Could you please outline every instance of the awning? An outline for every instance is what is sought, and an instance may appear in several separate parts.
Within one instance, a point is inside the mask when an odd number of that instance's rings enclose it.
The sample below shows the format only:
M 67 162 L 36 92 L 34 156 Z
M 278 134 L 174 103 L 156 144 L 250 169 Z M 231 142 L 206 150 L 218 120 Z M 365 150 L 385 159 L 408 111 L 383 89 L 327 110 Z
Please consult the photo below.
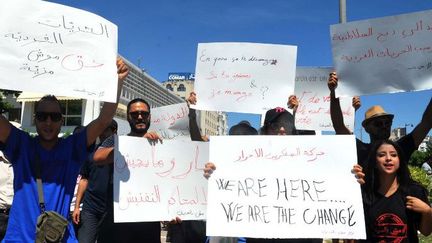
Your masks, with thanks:
M 46 95 L 46 94 L 37 93 L 29 92 L 22 92 L 17 99 L 17 102 L 34 102 L 39 101 L 42 97 Z M 64 96 L 57 96 L 55 97 L 59 100 L 80 100 L 81 98 L 72 97 Z

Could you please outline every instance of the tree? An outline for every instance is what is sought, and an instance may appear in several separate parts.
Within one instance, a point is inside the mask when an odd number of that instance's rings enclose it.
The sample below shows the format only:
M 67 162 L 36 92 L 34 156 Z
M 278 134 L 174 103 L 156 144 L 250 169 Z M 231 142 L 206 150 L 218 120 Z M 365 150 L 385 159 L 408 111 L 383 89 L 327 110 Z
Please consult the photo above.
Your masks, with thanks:
M 427 152 L 423 152 L 416 150 L 411 156 L 410 161 L 409 159 L 409 164 L 413 166 L 420 167 L 426 161 L 428 157 L 427 156 Z
M 10 94 L 15 95 L 13 96 L 18 97 L 21 93 L 21 91 L 17 91 L 7 90 L 0 89 L 0 113 L 4 113 L 9 111 L 9 109 L 13 108 L 12 104 L 11 104 L 5 100 L 5 97 Z

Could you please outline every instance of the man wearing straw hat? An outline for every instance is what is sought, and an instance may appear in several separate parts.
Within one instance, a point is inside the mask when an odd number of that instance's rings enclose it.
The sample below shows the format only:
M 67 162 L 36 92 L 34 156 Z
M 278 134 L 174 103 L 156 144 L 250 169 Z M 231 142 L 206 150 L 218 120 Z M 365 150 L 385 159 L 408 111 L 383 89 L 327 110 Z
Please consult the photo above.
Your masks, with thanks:
M 370 143 L 365 143 L 358 139 L 357 140 L 357 151 L 358 163 L 361 167 L 366 162 L 371 146 L 374 142 L 384 139 L 388 139 L 390 136 L 392 123 L 394 115 L 386 112 L 381 106 L 375 105 L 368 109 L 365 114 L 365 118 L 362 124 L 363 127 L 370 137 Z M 432 128 L 432 100 L 431 98 L 419 124 L 415 127 L 413 131 L 400 139 L 397 142 L 402 148 L 406 158 L 410 158 L 412 154 L 417 148 Z M 337 134 L 353 134 L 345 125 L 343 121 L 342 111 L 340 106 L 339 99 L 335 97 L 335 90 L 337 86 L 338 79 L 336 73 L 332 72 L 329 76 L 328 85 L 330 92 L 330 110 L 333 126 Z

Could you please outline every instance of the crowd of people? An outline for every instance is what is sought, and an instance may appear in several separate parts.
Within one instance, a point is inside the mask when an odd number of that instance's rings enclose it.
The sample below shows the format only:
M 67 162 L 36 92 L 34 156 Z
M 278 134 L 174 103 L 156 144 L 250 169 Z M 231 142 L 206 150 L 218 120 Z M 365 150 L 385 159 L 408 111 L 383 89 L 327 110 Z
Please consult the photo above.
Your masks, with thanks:
M 105 102 L 97 119 L 65 138 L 58 138 L 63 120 L 60 104 L 55 96 L 47 95 L 36 102 L 34 119 L 38 136 L 32 137 L 26 132 L 14 127 L 4 116 L 0 116 L 0 200 L 0 236 L 3 242 L 46 242 L 52 229 L 43 228 L 52 218 L 45 219 L 41 216 L 53 211 L 69 222 L 60 234 L 63 242 L 161 242 L 161 222 L 113 223 L 113 182 L 114 136 L 117 131 L 117 124 L 113 119 L 118 104 Z M 392 242 L 396 239 L 400 242 L 418 242 L 418 231 L 427 236 L 432 232 L 432 212 L 426 189 L 411 178 L 408 168 L 408 160 L 432 128 L 432 98 L 418 125 L 407 135 L 396 141 L 389 140 L 392 123 L 394 115 L 388 113 L 379 105 L 373 106 L 367 110 L 362 125 L 370 137 L 370 144 L 357 139 L 357 156 L 358 164 L 353 165 L 353 172 L 361 184 L 367 233 L 367 242 Z M 248 121 L 243 121 L 230 128 L 229 135 L 313 135 L 315 131 L 297 130 L 295 126 L 295 112 L 299 104 L 296 96 L 290 96 L 287 105 L 293 112 L 281 107 L 271 109 L 266 112 L 263 126 L 258 130 L 252 127 Z M 127 120 L 130 126 L 130 132 L 126 135 L 154 140 L 160 139 L 157 133 L 151 131 L 151 115 L 150 106 L 142 97 L 130 101 L 127 106 Z M 168 235 L 172 243 L 206 242 L 205 221 L 185 221 L 177 217 L 168 223 Z M 331 118 L 336 134 L 353 134 L 345 125 L 339 101 L 335 94 L 338 82 L 337 73 L 330 73 L 328 83 L 330 94 L 330 110 Z M 322 239 L 291 239 L 219 238 L 218 242 L 322 242 Z M 191 140 L 207 142 L 208 138 L 201 134 L 197 123 L 195 110 L 189 108 L 189 124 Z M 124 79 L 128 74 L 128 68 L 121 59 L 117 59 L 118 91 L 120 93 Z M 216 168 L 215 163 L 208 162 L 203 173 L 208 179 Z M 78 174 L 80 176 L 73 213 L 69 212 Z M 188 104 L 195 104 L 197 100 L 196 94 L 192 92 L 187 100 Z M 360 105 L 359 97 L 354 97 L 353 106 L 357 110 Z M 422 166 L 430 172 L 432 158 Z M 397 226 L 389 223 L 391 220 L 398 222 Z M 57 225 L 51 227 L 57 229 Z

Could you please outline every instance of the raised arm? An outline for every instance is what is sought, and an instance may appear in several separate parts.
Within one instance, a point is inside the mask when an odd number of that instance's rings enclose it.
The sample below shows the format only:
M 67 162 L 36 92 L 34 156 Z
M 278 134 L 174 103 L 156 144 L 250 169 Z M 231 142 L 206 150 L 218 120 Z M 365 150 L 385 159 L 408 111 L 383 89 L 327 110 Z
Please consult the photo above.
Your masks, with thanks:
M 195 105 L 197 100 L 196 95 L 196 93 L 192 91 L 187 99 L 187 103 L 189 108 L 189 116 L 188 114 L 189 120 L 189 128 L 190 136 L 192 141 L 204 141 L 202 138 L 197 122 L 196 114 L 196 110 L 190 108 L 190 104 L 191 104 Z
M 127 77 L 129 71 L 127 66 L 121 58 L 117 58 L 117 62 L 116 63 L 117 67 L 118 79 L 117 98 L 117 102 L 115 103 L 104 102 L 104 103 L 99 116 L 87 126 L 87 147 L 94 143 L 96 139 L 111 123 L 116 111 L 119 98 L 123 84 L 123 80 Z
M 420 144 L 432 128 L 432 98 L 431 98 L 427 107 L 423 114 L 422 118 L 420 122 L 414 129 L 411 133 L 413 136 L 414 141 L 416 149 Z
M 340 105 L 340 101 L 338 97 L 337 99 L 335 95 L 335 90 L 337 86 L 338 82 L 338 80 L 337 76 L 335 72 L 333 72 L 329 74 L 328 87 L 330 91 L 330 113 L 333 126 L 335 130 L 336 134 L 352 134 L 352 132 L 346 127 L 344 123 L 342 110 Z
M 11 131 L 11 125 L 9 121 L 1 114 L 0 115 L 0 142 L 5 143 L 6 143 L 7 140 Z

